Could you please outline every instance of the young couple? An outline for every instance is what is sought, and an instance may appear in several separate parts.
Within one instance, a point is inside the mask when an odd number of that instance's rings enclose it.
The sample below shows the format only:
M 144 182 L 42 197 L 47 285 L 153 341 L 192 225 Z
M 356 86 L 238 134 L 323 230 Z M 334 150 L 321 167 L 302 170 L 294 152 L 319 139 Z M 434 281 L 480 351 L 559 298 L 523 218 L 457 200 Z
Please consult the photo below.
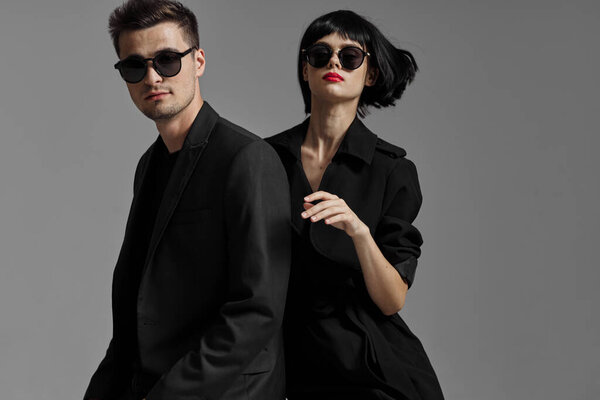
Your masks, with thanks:
M 201 96 L 198 79 L 205 72 L 205 55 L 199 43 L 195 14 L 177 2 L 166 0 L 130 0 L 112 12 L 108 25 L 119 61 L 115 64 L 137 108 L 156 123 L 159 135 L 140 160 L 135 173 L 133 200 L 113 279 L 113 335 L 107 351 L 87 389 L 85 399 L 214 400 L 381 399 L 442 400 L 439 382 L 418 338 L 414 336 L 398 314 L 414 277 L 422 239 L 413 223 L 422 202 L 415 165 L 405 158 L 405 151 L 376 137 L 359 119 L 369 108 L 393 106 L 413 79 L 418 66 L 410 53 L 393 46 L 374 25 L 352 11 L 335 11 L 315 19 L 304 33 L 298 51 L 298 76 L 308 118 L 304 122 L 265 141 L 219 116 Z

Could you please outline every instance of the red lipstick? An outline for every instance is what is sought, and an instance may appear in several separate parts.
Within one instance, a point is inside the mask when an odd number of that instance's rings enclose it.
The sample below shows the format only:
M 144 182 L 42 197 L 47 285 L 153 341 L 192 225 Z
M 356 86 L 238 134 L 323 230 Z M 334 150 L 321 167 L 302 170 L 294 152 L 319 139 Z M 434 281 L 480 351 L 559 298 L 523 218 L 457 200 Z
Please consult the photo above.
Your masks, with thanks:
M 330 82 L 339 82 L 344 81 L 344 78 L 340 75 L 331 71 L 323 76 L 323 79 Z

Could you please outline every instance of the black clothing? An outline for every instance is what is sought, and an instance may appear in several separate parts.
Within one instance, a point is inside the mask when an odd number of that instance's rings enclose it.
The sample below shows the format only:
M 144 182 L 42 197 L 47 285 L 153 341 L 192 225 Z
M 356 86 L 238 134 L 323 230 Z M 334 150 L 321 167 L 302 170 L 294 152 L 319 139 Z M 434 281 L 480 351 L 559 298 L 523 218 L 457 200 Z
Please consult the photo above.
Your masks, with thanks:
M 162 170 L 152 177 L 152 166 L 169 160 L 156 159 L 162 150 L 159 138 L 140 159 L 135 175 L 133 200 L 122 247 L 113 276 L 113 336 L 105 356 L 90 382 L 85 398 L 113 399 L 130 398 L 146 393 L 147 400 L 221 399 L 281 400 L 284 395 L 284 368 L 280 327 L 283 316 L 290 261 L 289 225 L 289 194 L 284 170 L 274 150 L 258 137 L 223 119 L 205 102 L 192 125 L 170 174 Z M 143 201 L 160 197 L 160 203 Z
M 148 253 L 148 247 L 160 205 L 171 173 L 180 150 L 170 155 L 160 135 L 155 142 L 156 149 L 152 153 L 149 159 L 148 166 L 145 179 L 140 190 L 139 199 L 139 209 L 140 216 L 132 226 L 133 236 L 133 243 L 132 250 L 134 262 L 132 264 L 132 280 L 131 293 L 132 301 L 131 306 L 134 313 L 130 315 L 135 320 L 135 310 L 140 281 L 145 260 Z
M 346 233 L 322 222 L 314 223 L 301 218 L 303 198 L 312 191 L 301 164 L 300 148 L 306 134 L 309 120 L 267 140 L 278 152 L 289 177 L 292 209 L 292 269 L 284 322 L 284 340 L 286 353 L 287 393 L 289 400 L 307 399 L 381 399 L 441 400 L 443 396 L 436 375 L 418 338 L 412 333 L 399 315 L 385 316 L 372 301 L 367 291 L 353 243 Z M 360 120 L 355 119 L 349 128 L 336 154 L 324 173 L 319 189 L 340 196 L 369 228 L 383 254 L 410 286 L 413 281 L 422 240 L 419 232 L 411 224 L 418 212 L 422 201 L 416 170 L 413 163 L 406 159 L 404 150 L 379 139 L 364 126 Z
M 155 141 L 155 149 L 150 156 L 145 179 L 140 189 L 139 200 L 140 218 L 137 218 L 132 226 L 133 236 L 133 243 L 132 250 L 133 256 L 131 285 L 129 295 L 129 317 L 132 322 L 136 319 L 136 307 L 141 278 L 151 236 L 163 196 L 170 176 L 180 151 L 170 154 L 160 135 Z M 131 343 L 135 343 L 134 349 L 136 349 L 132 366 L 131 392 L 127 398 L 136 400 L 143 399 L 161 376 L 146 373 L 142 367 L 139 353 L 136 333 L 132 329 L 130 339 Z
M 143 266 L 148 252 L 148 247 L 160 205 L 170 176 L 180 151 L 170 154 L 160 135 L 155 142 L 156 148 L 149 157 L 148 168 L 146 174 L 146 178 L 142 185 L 139 196 L 140 218 L 137 219 L 132 227 L 134 239 L 133 252 L 136 261 L 132 265 L 135 270 L 135 278 L 133 281 L 132 292 L 136 300 Z

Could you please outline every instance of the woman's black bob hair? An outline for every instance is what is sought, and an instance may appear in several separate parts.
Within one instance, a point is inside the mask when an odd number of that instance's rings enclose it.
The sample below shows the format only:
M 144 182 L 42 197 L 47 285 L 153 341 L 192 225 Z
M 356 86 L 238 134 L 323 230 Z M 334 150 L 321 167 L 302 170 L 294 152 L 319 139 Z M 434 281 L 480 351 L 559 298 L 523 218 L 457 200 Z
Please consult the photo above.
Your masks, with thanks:
M 396 105 L 395 101 L 400 98 L 408 84 L 413 81 L 416 72 L 418 68 L 414 58 L 410 52 L 397 48 L 370 22 L 361 16 L 349 10 L 340 10 L 328 13 L 314 20 L 308 27 L 301 40 L 298 58 L 297 72 L 307 115 L 311 110 L 311 94 L 308 83 L 304 81 L 303 72 L 303 64 L 305 60 L 302 54 L 302 50 L 313 44 L 323 37 L 333 33 L 338 33 L 344 38 L 359 42 L 371 54 L 367 59 L 370 68 L 378 69 L 378 76 L 374 85 L 363 89 L 358 106 L 358 114 L 363 118 L 368 112 L 366 107 L 371 106 L 378 108 Z

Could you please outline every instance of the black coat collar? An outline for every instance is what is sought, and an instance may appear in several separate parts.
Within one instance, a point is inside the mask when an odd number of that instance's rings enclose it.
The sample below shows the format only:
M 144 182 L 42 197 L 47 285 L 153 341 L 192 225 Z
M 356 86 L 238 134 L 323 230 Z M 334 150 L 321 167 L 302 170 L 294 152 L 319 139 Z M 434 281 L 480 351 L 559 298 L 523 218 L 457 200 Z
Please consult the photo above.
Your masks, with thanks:
M 373 159 L 377 142 L 377 136 L 373 133 L 356 117 L 355 118 L 348 129 L 336 154 L 345 154 L 359 159 L 370 165 Z M 310 119 L 310 117 L 301 123 L 282 133 L 271 138 L 270 142 L 285 149 L 299 161 L 301 157 L 300 149 L 307 131 Z
M 207 142 L 211 132 L 219 117 L 215 110 L 205 101 L 199 111 L 195 119 L 190 128 L 183 145 L 182 150 L 197 147 Z
M 201 155 L 209 140 L 211 134 L 219 118 L 217 112 L 206 102 L 204 102 L 189 130 L 179 155 L 174 166 L 163 196 L 156 218 L 149 245 L 145 266 L 150 262 L 167 225 L 175 209 Z M 152 146 L 152 150 L 156 150 L 157 142 Z M 142 180 L 145 176 L 145 170 L 142 178 Z

